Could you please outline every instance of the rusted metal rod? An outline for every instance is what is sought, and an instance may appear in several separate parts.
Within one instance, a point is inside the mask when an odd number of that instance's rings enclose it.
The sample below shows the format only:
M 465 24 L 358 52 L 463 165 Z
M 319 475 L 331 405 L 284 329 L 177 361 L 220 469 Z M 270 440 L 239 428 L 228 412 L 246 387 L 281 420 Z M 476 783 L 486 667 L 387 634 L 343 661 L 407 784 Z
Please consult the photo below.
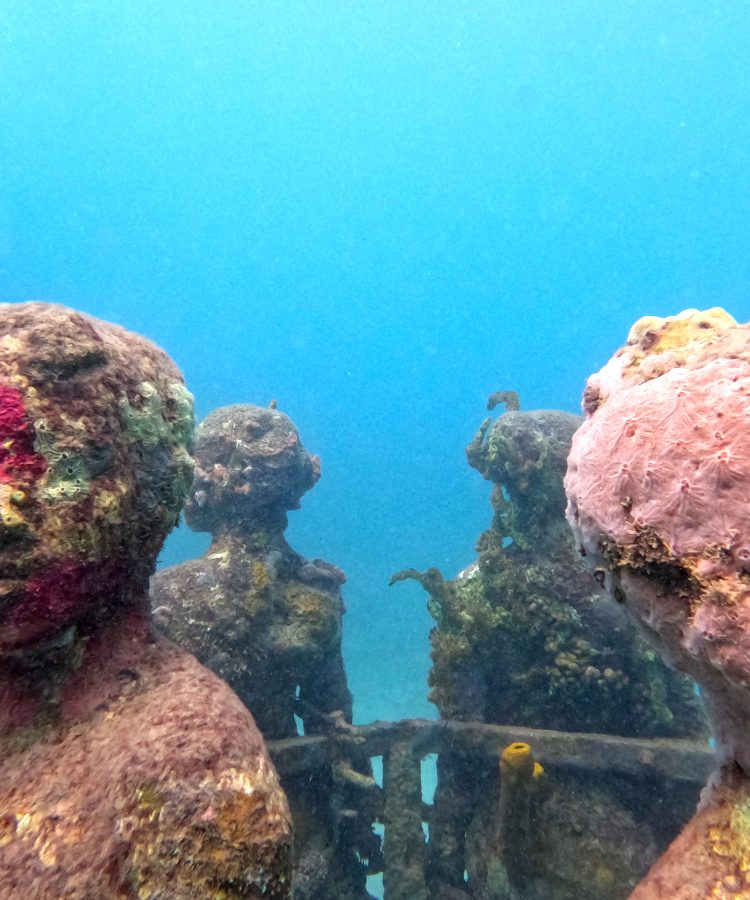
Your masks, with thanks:
M 653 776 L 696 784 L 705 782 L 714 765 L 714 753 L 706 744 L 691 740 L 669 739 L 641 739 L 595 734 L 561 732 L 512 726 L 415 719 L 398 722 L 376 722 L 363 726 L 354 726 L 346 733 L 308 736 L 269 742 L 268 746 L 275 763 L 282 775 L 329 766 L 333 762 L 332 742 L 353 742 L 359 751 L 371 757 L 385 755 L 396 737 L 407 727 L 410 731 L 413 751 L 420 757 L 449 750 L 473 753 L 497 759 L 505 746 L 517 740 L 532 744 L 536 758 L 549 770 L 557 768 L 607 772 L 633 777 Z
M 413 742 L 414 730 L 401 726 L 384 757 L 384 790 L 385 796 L 384 819 L 383 868 L 384 890 L 389 900 L 427 900 L 427 891 L 425 878 L 425 839 L 422 825 L 421 772 L 420 758 Z

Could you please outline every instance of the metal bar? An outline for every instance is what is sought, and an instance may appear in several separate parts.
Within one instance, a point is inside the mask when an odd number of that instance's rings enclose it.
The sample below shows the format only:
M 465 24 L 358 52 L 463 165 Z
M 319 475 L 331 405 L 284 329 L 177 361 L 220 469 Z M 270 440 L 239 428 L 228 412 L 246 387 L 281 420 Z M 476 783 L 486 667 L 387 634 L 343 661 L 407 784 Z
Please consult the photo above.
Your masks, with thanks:
M 548 769 L 563 768 L 616 773 L 637 778 L 653 776 L 696 784 L 704 784 L 714 765 L 714 753 L 706 744 L 691 740 L 626 738 L 608 735 L 559 732 L 513 726 L 415 719 L 398 722 L 379 722 L 351 728 L 349 732 L 318 736 L 309 736 L 269 742 L 268 746 L 278 770 L 283 775 L 329 766 L 332 760 L 332 742 L 353 742 L 359 751 L 371 757 L 387 755 L 393 741 L 408 727 L 414 753 L 420 757 L 449 750 L 498 758 L 504 747 L 517 740 L 531 744 L 536 758 Z
M 385 801 L 384 814 L 383 877 L 384 891 L 389 900 L 428 900 L 425 877 L 425 839 L 422 826 L 421 773 L 420 758 L 412 741 L 413 733 L 410 729 L 402 726 L 384 756 L 384 785 Z

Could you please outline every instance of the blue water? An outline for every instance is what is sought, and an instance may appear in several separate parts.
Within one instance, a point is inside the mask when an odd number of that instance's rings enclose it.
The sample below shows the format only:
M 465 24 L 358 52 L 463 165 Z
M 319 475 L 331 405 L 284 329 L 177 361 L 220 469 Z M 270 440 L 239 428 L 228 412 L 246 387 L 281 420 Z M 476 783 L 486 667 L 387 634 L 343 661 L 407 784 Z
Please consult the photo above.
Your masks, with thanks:
M 722 304 L 739 319 L 750 319 L 750 19 L 745 2 L 676 2 L 409 0 L 285 2 L 281 0 L 112 0 L 0 0 L 0 299 L 63 302 L 143 332 L 162 344 L 179 362 L 202 415 L 221 403 L 277 401 L 298 426 L 306 446 L 323 457 L 324 478 L 291 518 L 290 540 L 302 553 L 326 557 L 347 571 L 346 653 L 359 721 L 432 713 L 425 699 L 429 623 L 421 590 L 414 585 L 386 586 L 393 570 L 438 565 L 450 576 L 472 560 L 474 539 L 490 520 L 487 485 L 465 463 L 462 451 L 484 416 L 484 398 L 494 390 L 516 388 L 524 406 L 576 409 L 585 379 L 622 343 L 634 318 Z M 169 541 L 162 560 L 172 563 L 201 551 L 205 541 L 182 528 Z

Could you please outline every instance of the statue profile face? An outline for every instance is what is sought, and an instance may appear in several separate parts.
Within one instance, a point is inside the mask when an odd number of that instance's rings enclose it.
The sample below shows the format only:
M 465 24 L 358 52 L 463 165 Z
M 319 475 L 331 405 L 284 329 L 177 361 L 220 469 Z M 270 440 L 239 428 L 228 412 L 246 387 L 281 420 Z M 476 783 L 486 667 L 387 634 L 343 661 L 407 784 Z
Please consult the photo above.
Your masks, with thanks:
M 289 417 L 274 408 L 264 408 L 248 404 L 239 404 L 216 409 L 198 426 L 194 451 L 196 466 L 195 477 L 185 509 L 185 520 L 195 531 L 211 531 L 263 522 L 268 516 L 299 508 L 302 495 L 316 483 L 320 476 L 320 460 L 305 450 L 295 427 Z
M 192 462 L 188 452 L 192 433 L 192 399 L 174 365 L 164 353 L 142 337 L 61 307 L 38 303 L 0 304 L 0 621 L 0 652 L 52 637 L 85 615 L 108 610 L 144 591 L 164 537 L 176 521 L 192 477 Z

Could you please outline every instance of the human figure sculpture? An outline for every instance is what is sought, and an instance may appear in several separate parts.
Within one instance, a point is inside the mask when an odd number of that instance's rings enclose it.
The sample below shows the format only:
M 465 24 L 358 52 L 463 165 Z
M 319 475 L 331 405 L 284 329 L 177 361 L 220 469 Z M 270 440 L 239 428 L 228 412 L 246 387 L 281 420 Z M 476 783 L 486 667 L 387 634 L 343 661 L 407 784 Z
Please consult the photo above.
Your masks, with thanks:
M 184 511 L 186 523 L 195 530 L 211 532 L 212 544 L 202 557 L 159 571 L 151 582 L 151 595 L 156 617 L 167 634 L 227 681 L 249 708 L 267 740 L 297 736 L 296 714 L 307 734 L 343 731 L 352 720 L 352 704 L 341 653 L 341 622 L 344 609 L 340 588 L 346 577 L 338 568 L 320 559 L 309 561 L 295 552 L 285 539 L 288 511 L 299 507 L 301 498 L 320 478 L 320 461 L 306 451 L 291 420 L 276 408 L 242 404 L 220 408 L 209 414 L 196 430 L 195 477 Z M 368 760 L 346 753 L 332 769 L 283 780 L 292 809 L 296 836 L 295 897 L 344 899 L 366 897 L 364 859 L 375 860 L 380 850 L 366 816 L 357 814 L 367 784 L 373 787 Z
M 562 482 L 572 438 L 582 419 L 558 410 L 521 411 L 515 394 L 513 404 L 493 423 L 487 418 L 467 450 L 468 462 L 492 483 L 493 522 L 478 540 L 479 559 L 453 579 L 445 581 L 436 569 L 423 574 L 408 571 L 395 577 L 416 577 L 431 594 L 429 608 L 438 625 L 430 634 L 433 667 L 430 673 L 431 697 L 442 717 L 575 731 L 587 731 L 632 736 L 697 737 L 705 733 L 704 719 L 691 682 L 667 668 L 641 639 L 622 610 L 605 599 L 580 560 L 564 516 L 565 500 Z
M 38 898 L 289 898 L 291 843 L 288 807 L 258 730 L 242 704 L 223 682 L 152 628 L 147 583 L 165 535 L 175 523 L 191 480 L 192 398 L 167 354 L 142 337 L 59 306 L 26 303 L 0 305 L 0 872 L 0 896 Z
M 290 419 L 276 409 L 243 404 L 216 409 L 197 427 L 195 447 L 196 473 L 184 511 L 186 523 L 196 531 L 211 531 L 212 545 L 201 558 L 159 571 L 151 583 L 152 602 L 166 633 L 225 679 L 248 706 L 267 740 L 296 735 L 295 712 L 303 720 L 306 732 L 315 731 L 321 713 L 341 712 L 351 722 L 351 700 L 341 658 L 342 571 L 322 560 L 307 561 L 291 548 L 284 537 L 289 509 L 299 508 L 299 499 L 320 477 L 320 460 L 306 452 Z
M 707 740 L 705 720 L 691 680 L 668 668 L 642 639 L 623 609 L 608 600 L 583 564 L 566 521 L 563 479 L 573 434 L 584 420 L 560 410 L 521 411 L 517 394 L 499 392 L 488 399 L 489 410 L 504 402 L 508 409 L 494 421 L 486 419 L 467 448 L 467 462 L 492 483 L 493 523 L 477 540 L 478 559 L 455 578 L 446 580 L 438 570 L 400 572 L 394 579 L 415 578 L 430 592 L 429 610 L 436 623 L 431 633 L 430 697 L 444 719 L 637 737 L 690 737 Z M 693 784 L 646 782 L 625 788 L 616 774 L 587 771 L 586 766 L 553 776 L 554 788 L 535 812 L 536 828 L 530 837 L 513 803 L 502 813 L 498 803 L 498 770 L 484 758 L 448 750 L 438 754 L 438 782 L 430 821 L 429 874 L 436 897 L 447 885 L 487 900 L 519 895 L 526 900 L 596 900 L 627 895 L 689 817 L 696 798 Z M 524 752 L 511 756 L 530 777 L 534 761 Z M 530 802 L 531 794 L 521 792 L 516 799 Z M 519 780 L 516 788 L 529 788 L 531 781 Z M 500 797 L 509 779 L 500 777 Z M 501 773 L 513 772 L 501 763 Z
M 750 897 L 750 439 L 750 326 L 739 324 L 721 308 L 705 311 L 689 310 L 673 318 L 642 318 L 632 327 L 627 343 L 587 384 L 584 396 L 585 422 L 575 435 L 566 478 L 568 517 L 586 561 L 669 662 L 693 676 L 699 685 L 717 743 L 718 765 L 694 817 L 633 893 L 636 900 Z

